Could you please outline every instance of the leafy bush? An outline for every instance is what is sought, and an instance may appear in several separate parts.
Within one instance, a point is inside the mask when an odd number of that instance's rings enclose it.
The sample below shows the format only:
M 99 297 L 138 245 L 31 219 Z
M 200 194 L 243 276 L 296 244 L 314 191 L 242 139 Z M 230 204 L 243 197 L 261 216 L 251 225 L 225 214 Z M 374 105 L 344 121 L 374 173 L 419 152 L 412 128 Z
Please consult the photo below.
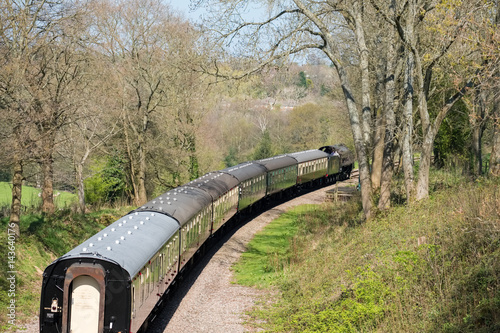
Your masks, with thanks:
M 117 154 L 114 154 L 104 161 L 104 165 L 98 164 L 93 168 L 98 170 L 95 175 L 85 180 L 85 199 L 88 204 L 93 205 L 107 203 L 112 203 L 126 196 L 126 194 L 129 189 L 127 180 L 126 165 L 124 158 Z

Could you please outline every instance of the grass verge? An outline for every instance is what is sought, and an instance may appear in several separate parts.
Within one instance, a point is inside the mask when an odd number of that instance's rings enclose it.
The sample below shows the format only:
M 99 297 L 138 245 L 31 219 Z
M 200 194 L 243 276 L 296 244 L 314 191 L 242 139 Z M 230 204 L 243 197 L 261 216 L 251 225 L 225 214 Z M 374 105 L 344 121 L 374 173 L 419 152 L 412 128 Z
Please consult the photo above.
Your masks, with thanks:
M 397 207 L 365 224 L 358 224 L 361 208 L 357 202 L 347 205 L 326 204 L 305 214 L 297 214 L 295 210 L 281 217 L 287 220 L 289 229 L 280 234 L 269 232 L 275 229 L 271 224 L 249 244 L 251 262 L 245 255 L 235 267 L 235 278 L 238 283 L 277 290 L 278 297 L 272 302 L 263 302 L 250 313 L 250 324 L 270 332 L 499 332 L 500 326 L 500 182 L 487 180 L 474 183 L 450 182 L 433 193 L 429 200 L 406 207 Z M 279 221 L 280 229 L 287 229 L 283 221 Z M 265 250 L 255 251 L 263 246 L 267 246 Z

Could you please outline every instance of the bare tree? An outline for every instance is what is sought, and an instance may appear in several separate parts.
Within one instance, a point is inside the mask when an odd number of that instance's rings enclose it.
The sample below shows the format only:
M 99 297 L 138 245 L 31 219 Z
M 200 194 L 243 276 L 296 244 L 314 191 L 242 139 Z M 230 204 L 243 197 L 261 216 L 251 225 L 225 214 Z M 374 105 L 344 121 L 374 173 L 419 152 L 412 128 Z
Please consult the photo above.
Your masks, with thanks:
M 490 31 L 489 38 L 485 38 L 485 43 L 483 44 L 484 54 L 488 55 L 488 69 L 490 80 L 491 101 L 492 109 L 491 116 L 494 130 L 492 150 L 490 158 L 490 169 L 489 171 L 492 176 L 500 177 L 500 92 L 500 46 L 500 35 L 498 32 L 498 27 L 500 24 L 500 2 L 497 0 L 490 2 L 491 13 L 494 13 L 494 19 L 486 20 L 486 29 L 483 31 Z
M 78 113 L 75 113 L 63 132 L 66 138 L 64 148 L 58 150 L 67 160 L 71 161 L 74 171 L 78 200 L 78 210 L 81 214 L 86 212 L 85 191 L 84 182 L 87 176 L 91 176 L 86 171 L 87 164 L 93 153 L 104 146 L 116 135 L 118 124 L 114 113 L 98 105 L 90 103 L 78 109 Z M 106 98 L 94 90 L 96 97 L 102 97 L 101 104 Z
M 429 185 L 429 171 L 432 152 L 435 139 L 441 124 L 457 101 L 458 101 L 472 88 L 475 75 L 471 73 L 455 86 L 455 91 L 443 101 L 436 112 L 429 110 L 428 103 L 433 98 L 438 82 L 434 75 L 437 68 L 441 71 L 452 70 L 443 60 L 455 50 L 465 31 L 465 27 L 470 21 L 471 15 L 480 8 L 478 1 L 468 1 L 457 4 L 447 3 L 437 3 L 433 1 L 426 1 L 406 0 L 392 18 L 381 9 L 382 16 L 396 28 L 407 53 L 406 80 L 406 103 L 405 134 L 412 130 L 408 123 L 413 115 L 412 106 L 414 97 L 410 98 L 408 94 L 412 93 L 417 100 L 422 136 L 420 164 L 415 197 L 417 201 L 428 197 Z M 411 200 L 413 187 L 411 179 L 413 171 L 411 164 L 411 137 L 409 134 L 403 145 L 403 161 L 405 169 L 408 199 Z M 375 7 L 380 9 L 379 5 L 372 0 Z M 435 42 L 440 35 L 439 43 Z M 443 89 L 438 89 L 439 93 Z
M 388 26 L 385 45 L 386 49 L 384 79 L 384 87 L 385 93 L 383 117 L 384 136 L 383 141 L 384 146 L 380 185 L 380 197 L 378 207 L 381 211 L 387 209 L 390 205 L 390 198 L 391 182 L 393 174 L 394 158 L 394 148 L 396 144 L 396 121 L 397 95 L 396 91 L 400 68 L 398 65 L 402 63 L 402 56 L 398 56 L 398 52 L 397 47 L 399 44 L 397 40 L 395 29 Z M 394 17 L 397 9 L 395 0 L 391 0 L 388 4 L 387 12 L 390 17 Z
M 294 0 L 293 3 L 268 2 L 269 16 L 261 21 L 246 21 L 240 12 L 251 1 L 235 1 L 229 2 L 215 1 L 210 3 L 212 9 L 220 13 L 220 17 L 214 19 L 211 32 L 217 35 L 222 44 L 236 39 L 240 42 L 244 40 L 247 44 L 236 49 L 244 51 L 250 49 L 256 59 L 254 67 L 241 75 L 232 78 L 244 77 L 279 59 L 310 49 L 319 49 L 329 58 L 337 71 L 344 95 L 350 119 L 359 165 L 363 208 L 366 219 L 372 217 L 372 196 L 367 145 L 372 135 L 371 124 L 371 111 L 367 72 L 369 68 L 363 26 L 363 2 L 354 0 L 349 6 L 343 6 L 331 1 L 310 1 Z M 358 52 L 353 57 L 362 60 L 357 63 L 363 78 L 361 103 L 357 102 L 356 94 L 348 70 L 349 64 L 348 49 L 338 37 L 342 31 Z M 215 70 L 206 70 L 219 77 L 229 77 L 215 61 Z M 210 1 L 199 1 L 206 4 Z
M 116 73 L 114 77 L 121 103 L 121 121 L 125 151 L 128 157 L 134 204 L 140 205 L 146 202 L 148 181 L 153 175 L 157 179 L 163 178 L 162 172 L 152 164 L 173 152 L 168 147 L 177 147 L 190 157 L 187 166 L 192 178 L 197 176 L 196 145 L 194 128 L 195 118 L 192 108 L 196 105 L 201 105 L 201 94 L 197 95 L 199 83 L 199 74 L 192 70 L 192 63 L 198 56 L 195 50 L 197 33 L 189 23 L 172 14 L 169 8 L 161 0 L 107 1 L 97 3 L 94 12 L 96 24 L 94 29 L 99 32 L 97 51 L 103 55 Z M 167 164 L 164 169 L 176 170 L 183 167 L 184 161 L 173 157 Z
M 64 30 L 64 23 L 67 19 L 76 17 L 75 12 L 79 7 L 69 2 L 55 1 L 27 1 L 15 2 L 5 1 L 0 4 L 0 13 L 2 24 L 0 34 L 0 46 L 3 64 L 0 71 L 0 93 L 3 107 L 10 115 L 8 119 L 12 142 L 12 157 L 14 173 L 13 184 L 13 203 L 11 213 L 11 222 L 17 225 L 19 221 L 23 166 L 28 159 L 40 161 L 44 173 L 43 194 L 43 210 L 50 213 L 54 209 L 52 193 L 52 157 L 56 133 L 65 121 L 65 114 L 68 109 L 64 96 L 69 82 L 73 81 L 76 68 L 71 57 L 67 57 Z

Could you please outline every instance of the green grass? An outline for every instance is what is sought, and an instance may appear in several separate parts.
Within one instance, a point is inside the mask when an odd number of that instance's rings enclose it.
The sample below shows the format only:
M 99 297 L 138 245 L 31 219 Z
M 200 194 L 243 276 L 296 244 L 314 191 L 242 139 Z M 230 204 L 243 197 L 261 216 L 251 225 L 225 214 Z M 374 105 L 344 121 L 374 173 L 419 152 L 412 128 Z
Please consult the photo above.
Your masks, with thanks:
M 39 304 L 39 295 L 41 287 L 42 273 L 46 266 L 58 257 L 64 254 L 129 211 L 132 207 L 124 207 L 117 210 L 104 210 L 87 214 L 73 214 L 68 210 L 59 211 L 50 216 L 41 214 L 22 215 L 21 220 L 21 237 L 15 242 L 16 250 L 15 269 L 17 272 L 15 305 L 16 303 L 16 324 L 37 317 Z M 10 329 L 6 317 L 7 306 L 12 298 L 8 296 L 9 285 L 7 279 L 8 249 L 7 228 L 8 218 L 2 218 L 0 222 L 0 226 L 4 232 L 0 233 L 0 265 L 1 269 L 0 274 L 0 331 L 6 331 Z
M 276 228 L 271 224 L 249 244 L 252 261 L 244 257 L 235 267 L 237 283 L 275 290 L 272 301 L 266 300 L 251 312 L 249 323 L 270 332 L 500 332 L 500 181 L 471 182 L 438 172 L 433 174 L 431 184 L 436 189 L 429 200 L 412 205 L 397 207 L 367 223 L 359 224 L 361 208 L 356 201 L 351 205 L 326 204 L 304 215 L 291 212 L 281 217 L 289 222 L 289 229 L 280 220 Z M 281 233 L 273 232 L 280 229 L 287 229 Z
M 41 199 L 38 194 L 41 193 L 41 190 L 33 187 L 27 186 L 22 186 L 22 198 L 21 203 L 25 210 L 34 211 L 41 206 Z M 54 193 L 55 196 L 54 201 L 55 205 L 60 209 L 64 209 L 69 207 L 77 202 L 77 196 L 72 193 L 64 191 L 59 191 L 55 190 Z M 10 207 L 12 200 L 12 184 L 5 182 L 0 182 L 0 207 Z
M 249 245 L 246 251 L 242 255 L 240 260 L 233 268 L 237 282 L 249 286 L 268 287 L 276 281 L 276 273 L 282 270 L 285 259 L 290 257 L 290 240 L 297 232 L 297 219 L 302 215 L 315 209 L 314 205 L 297 207 L 283 214 L 265 227 L 264 232 L 257 234 Z

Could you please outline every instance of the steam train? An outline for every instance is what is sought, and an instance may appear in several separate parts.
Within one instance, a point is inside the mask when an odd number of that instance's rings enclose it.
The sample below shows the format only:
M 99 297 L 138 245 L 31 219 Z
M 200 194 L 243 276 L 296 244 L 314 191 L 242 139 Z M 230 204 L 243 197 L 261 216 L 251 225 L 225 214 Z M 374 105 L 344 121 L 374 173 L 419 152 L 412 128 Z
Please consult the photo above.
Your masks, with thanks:
M 143 331 L 156 314 L 181 276 L 189 272 L 188 268 L 207 244 L 245 214 L 259 209 L 267 201 L 280 197 L 285 199 L 294 195 L 303 188 L 326 184 L 350 177 L 354 159 L 352 152 L 344 145 L 340 144 L 249 162 L 207 174 L 180 187 L 170 190 L 124 216 L 50 264 L 44 271 L 42 284 L 40 310 L 40 332 L 68 333 L 99 332 L 133 333 Z

